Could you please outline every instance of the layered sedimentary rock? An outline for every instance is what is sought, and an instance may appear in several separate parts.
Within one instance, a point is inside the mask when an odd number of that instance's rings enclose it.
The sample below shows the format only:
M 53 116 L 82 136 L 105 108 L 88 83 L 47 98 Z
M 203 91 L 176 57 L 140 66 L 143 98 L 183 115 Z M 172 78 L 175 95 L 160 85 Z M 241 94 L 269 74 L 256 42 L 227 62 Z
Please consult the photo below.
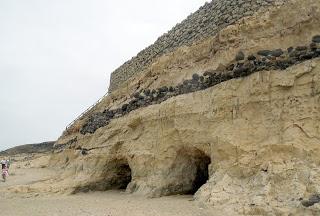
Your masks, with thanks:
M 176 86 L 166 86 L 156 89 L 144 89 L 143 91 L 137 92 L 133 95 L 133 99 L 128 102 L 123 104 L 120 108 L 114 109 L 107 109 L 102 112 L 98 112 L 92 115 L 83 126 L 80 131 L 81 134 L 94 133 L 96 130 L 109 124 L 112 119 L 118 118 L 122 117 L 131 112 L 138 109 L 163 102 L 172 97 L 206 89 L 230 80 L 248 76 L 259 71 L 284 70 L 290 67 L 301 63 L 307 60 L 314 59 L 320 57 L 320 34 L 313 37 L 309 47 L 305 46 L 290 47 L 286 52 L 281 49 L 271 50 L 261 50 L 256 55 L 250 54 L 245 61 L 245 55 L 241 50 L 236 56 L 236 62 L 230 64 L 219 71 L 210 70 L 203 73 L 203 75 L 193 74 L 191 80 L 185 80 L 180 84 Z
M 186 19 L 177 25 L 165 34 L 158 38 L 155 43 L 146 48 L 140 52 L 134 57 L 121 66 L 112 73 L 110 81 L 109 92 L 116 90 L 121 85 L 131 77 L 145 69 L 153 63 L 155 59 L 182 46 L 188 46 L 197 41 L 213 36 L 222 29 L 229 25 L 234 23 L 244 17 L 249 16 L 260 10 L 270 6 L 280 5 L 288 0 L 243 0 L 239 1 L 229 0 L 214 0 L 202 6 L 199 10 L 192 14 Z
M 125 188 L 129 192 L 154 197 L 175 194 L 195 194 L 196 200 L 227 211 L 232 215 L 248 215 L 315 214 L 319 213 L 320 175 L 319 165 L 320 123 L 320 59 L 317 51 L 320 45 L 320 3 L 316 0 L 291 0 L 286 4 L 273 7 L 256 13 L 220 30 L 216 35 L 188 47 L 181 47 L 154 60 L 153 64 L 131 78 L 105 98 L 82 118 L 64 132 L 55 145 L 55 152 L 50 159 L 50 165 L 63 168 L 64 172 L 59 180 L 50 186 L 53 192 L 66 191 L 75 193 L 80 191 L 118 189 Z M 253 62 L 255 70 L 242 70 Z M 216 83 L 216 77 L 229 77 Z M 152 97 L 145 94 L 148 90 L 155 93 Z M 264 62 L 256 66 L 254 62 Z M 186 90 L 184 84 L 192 88 Z M 159 97 L 164 91 L 166 96 Z M 206 86 L 208 79 L 212 83 Z

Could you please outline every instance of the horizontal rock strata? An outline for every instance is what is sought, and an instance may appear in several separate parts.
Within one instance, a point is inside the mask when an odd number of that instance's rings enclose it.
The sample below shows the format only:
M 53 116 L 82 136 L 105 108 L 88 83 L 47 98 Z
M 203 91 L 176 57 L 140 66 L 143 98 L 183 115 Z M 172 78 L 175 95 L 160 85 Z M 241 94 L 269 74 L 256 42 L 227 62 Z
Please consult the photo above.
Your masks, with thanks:
M 262 10 L 225 27 L 214 36 L 188 46 L 180 47 L 155 59 L 153 63 L 145 70 L 132 76 L 125 84 L 118 87 L 85 115 L 74 123 L 58 140 L 50 160 L 50 166 L 59 168 L 64 172 L 54 181 L 50 182 L 50 191 L 75 193 L 93 190 L 126 189 L 127 192 L 153 197 L 176 194 L 193 194 L 196 201 L 224 211 L 229 215 L 319 215 L 320 173 L 319 165 L 320 117 L 320 60 L 319 56 L 320 34 L 320 2 L 316 0 L 290 0 L 287 4 Z
M 317 35 L 312 38 L 312 42 L 307 46 L 290 47 L 285 51 L 280 49 L 272 50 L 264 50 L 258 51 L 255 55 L 251 54 L 245 60 L 245 54 L 240 51 L 235 58 L 238 61 L 229 65 L 222 71 L 207 71 L 202 74 L 204 75 L 193 74 L 192 80 L 186 80 L 178 86 L 163 87 L 156 89 L 147 89 L 140 92 L 136 92 L 133 99 L 128 103 L 124 104 L 120 108 L 113 110 L 106 110 L 101 113 L 94 113 L 80 131 L 81 134 L 94 133 L 99 128 L 108 125 L 112 119 L 121 117 L 134 110 L 154 104 L 160 103 L 172 97 L 179 95 L 197 91 L 205 89 L 234 78 L 244 77 L 256 72 L 264 70 L 283 70 L 291 66 L 313 58 L 316 58 L 320 56 L 320 42 L 317 41 L 320 36 Z
M 64 179 L 72 178 L 74 192 L 93 190 L 115 189 L 123 186 L 124 182 L 128 182 L 127 191 L 154 197 L 173 194 L 186 194 L 196 192 L 195 196 L 197 200 L 227 209 L 234 214 L 276 213 L 289 211 L 300 205 L 309 205 L 311 209 L 315 199 L 308 200 L 312 195 L 320 192 L 319 150 L 320 92 L 320 59 L 306 61 L 283 70 L 261 71 L 240 79 L 233 79 L 203 90 L 177 96 L 160 103 L 131 112 L 124 117 L 113 119 L 107 126 L 99 128 L 94 134 L 87 134 L 75 143 L 52 157 L 52 165 L 65 167 Z M 92 150 L 82 153 L 81 145 L 90 146 Z M 207 183 L 201 186 L 196 187 L 197 182 Z M 127 175 L 131 175 L 129 184 Z
M 137 56 L 128 61 L 113 72 L 110 81 L 109 93 L 114 90 L 125 81 L 135 74 L 140 72 L 152 63 L 154 59 L 179 47 L 187 45 L 191 45 L 194 41 L 200 40 L 214 35 L 222 29 L 229 25 L 246 16 L 250 16 L 257 11 L 262 8 L 285 2 L 285 0 L 243 0 L 239 1 L 229 0 L 215 0 L 202 6 L 199 10 L 192 14 L 186 19 L 177 25 L 167 33 L 158 38 L 155 43 L 138 53 Z

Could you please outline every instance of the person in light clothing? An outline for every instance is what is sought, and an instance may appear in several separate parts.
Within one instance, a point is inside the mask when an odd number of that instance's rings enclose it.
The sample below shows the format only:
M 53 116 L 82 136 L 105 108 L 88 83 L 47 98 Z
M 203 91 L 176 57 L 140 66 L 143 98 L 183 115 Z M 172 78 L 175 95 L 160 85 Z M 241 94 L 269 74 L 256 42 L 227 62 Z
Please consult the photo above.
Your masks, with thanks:
M 1 160 L 1 164 L 3 170 L 4 169 L 7 167 L 7 161 L 5 160 Z
M 1 160 L 2 173 L 2 177 L 4 182 L 6 181 L 7 176 L 9 176 L 7 164 L 7 160 Z

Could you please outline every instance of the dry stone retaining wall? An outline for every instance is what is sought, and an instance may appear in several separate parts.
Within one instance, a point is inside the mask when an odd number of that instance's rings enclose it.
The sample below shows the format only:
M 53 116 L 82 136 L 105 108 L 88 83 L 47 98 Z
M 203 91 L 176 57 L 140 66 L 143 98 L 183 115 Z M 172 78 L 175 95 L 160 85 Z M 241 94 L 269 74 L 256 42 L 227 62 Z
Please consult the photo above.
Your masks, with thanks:
M 261 8 L 281 4 L 288 0 L 214 0 L 209 3 L 207 3 L 201 7 L 194 13 L 188 16 L 185 20 L 178 24 L 169 31 L 157 39 L 156 42 L 143 50 L 130 60 L 126 62 L 111 74 L 109 92 L 111 92 L 119 87 L 124 82 L 135 74 L 143 70 L 152 63 L 154 59 L 179 47 L 186 45 L 190 45 L 195 41 L 213 36 L 223 28 L 246 16 L 250 16 Z

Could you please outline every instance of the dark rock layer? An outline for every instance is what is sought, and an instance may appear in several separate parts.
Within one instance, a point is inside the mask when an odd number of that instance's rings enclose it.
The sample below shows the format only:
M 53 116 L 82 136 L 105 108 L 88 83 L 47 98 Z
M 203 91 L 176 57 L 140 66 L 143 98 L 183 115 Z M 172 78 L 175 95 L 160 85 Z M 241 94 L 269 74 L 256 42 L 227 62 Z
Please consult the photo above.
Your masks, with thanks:
M 176 86 L 164 86 L 157 89 L 146 89 L 140 92 L 133 93 L 131 101 L 116 109 L 110 110 L 106 110 L 100 113 L 96 113 L 91 116 L 80 130 L 80 134 L 94 133 L 99 128 L 108 125 L 111 120 L 125 115 L 134 110 L 154 104 L 158 104 L 170 98 L 178 95 L 185 94 L 205 89 L 216 85 L 222 82 L 237 78 L 245 77 L 256 72 L 266 70 L 284 70 L 289 67 L 307 60 L 319 57 L 320 55 L 320 36 L 313 36 L 312 43 L 308 46 L 299 46 L 295 48 L 289 47 L 286 52 L 280 49 L 272 50 L 262 50 L 248 56 L 246 61 L 244 52 L 236 54 L 238 55 L 234 58 L 239 60 L 229 64 L 223 71 L 206 71 L 201 75 L 197 74 L 193 74 L 192 79 L 183 81 L 184 82 Z

